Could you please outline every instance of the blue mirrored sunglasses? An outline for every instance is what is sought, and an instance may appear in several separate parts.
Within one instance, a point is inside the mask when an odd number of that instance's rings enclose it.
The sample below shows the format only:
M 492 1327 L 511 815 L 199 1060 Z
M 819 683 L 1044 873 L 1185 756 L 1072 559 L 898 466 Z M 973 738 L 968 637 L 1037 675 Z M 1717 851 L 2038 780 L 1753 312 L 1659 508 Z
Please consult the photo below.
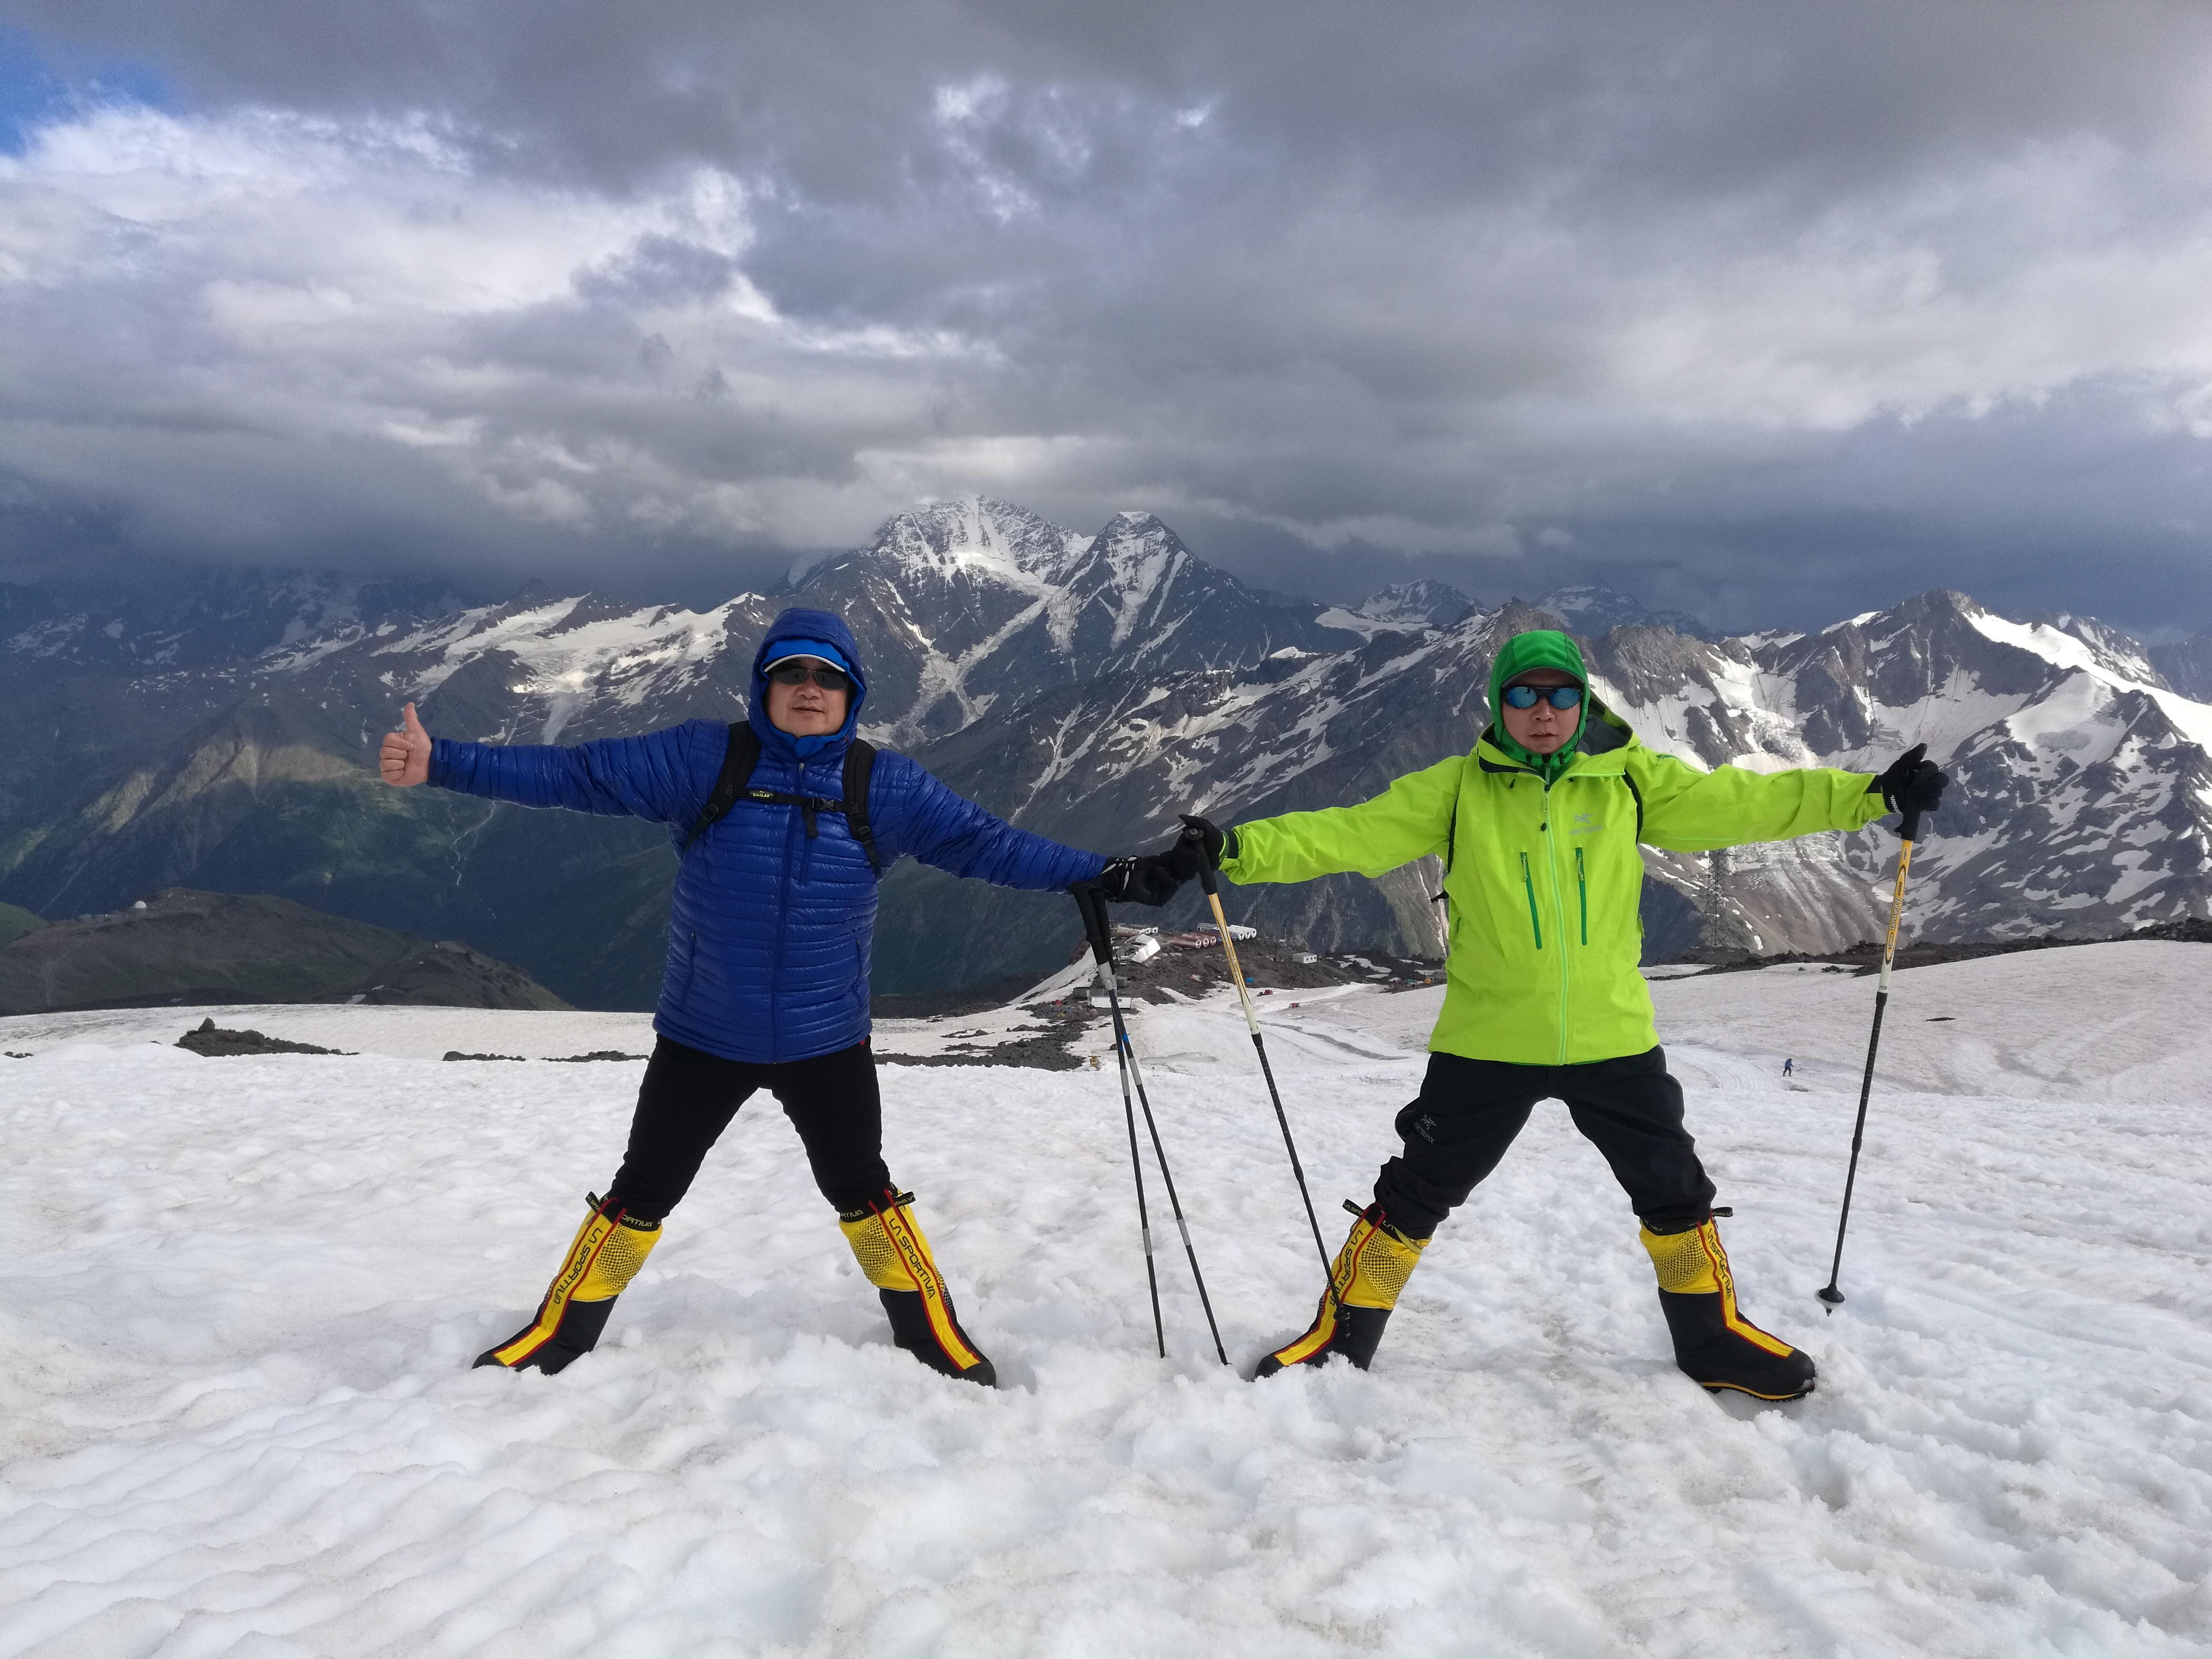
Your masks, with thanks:
M 850 689 L 852 681 L 846 673 L 830 665 L 805 659 L 786 659 L 777 662 L 766 671 L 766 678 L 771 682 L 793 688 L 811 682 L 827 691 L 845 691 Z
M 1547 688 L 1522 684 L 1504 687 L 1504 697 L 1506 703 L 1513 708 L 1524 710 L 1534 707 L 1540 700 L 1547 701 L 1553 708 L 1564 711 L 1576 708 L 1580 702 L 1583 695 L 1582 687 L 1570 685 Z

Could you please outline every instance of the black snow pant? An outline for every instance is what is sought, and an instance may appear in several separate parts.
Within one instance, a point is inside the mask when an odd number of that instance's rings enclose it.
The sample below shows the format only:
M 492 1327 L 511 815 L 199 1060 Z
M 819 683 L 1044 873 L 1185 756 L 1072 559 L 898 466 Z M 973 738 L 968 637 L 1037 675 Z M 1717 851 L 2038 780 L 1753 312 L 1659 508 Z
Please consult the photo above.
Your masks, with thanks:
M 1644 1224 L 1658 1232 L 1683 1231 L 1705 1219 L 1716 1194 L 1685 1128 L 1681 1088 L 1666 1071 L 1663 1049 L 1656 1046 L 1644 1054 L 1577 1065 L 1533 1066 L 1482 1060 L 1432 1053 L 1420 1093 L 1395 1121 L 1404 1150 L 1382 1165 L 1373 1194 L 1391 1223 L 1412 1237 L 1426 1238 L 1498 1164 L 1540 1099 L 1563 1099 L 1577 1129 L 1599 1148 Z
M 846 1212 L 880 1198 L 890 1180 L 881 1153 L 881 1109 L 876 1068 L 868 1042 L 811 1059 L 770 1064 L 738 1063 L 659 1037 L 641 1088 L 623 1164 L 605 1196 L 642 1221 L 659 1221 L 677 1206 L 692 1183 L 708 1152 L 750 1095 L 764 1086 L 776 1097 L 801 1139 L 817 1185 L 832 1206 Z

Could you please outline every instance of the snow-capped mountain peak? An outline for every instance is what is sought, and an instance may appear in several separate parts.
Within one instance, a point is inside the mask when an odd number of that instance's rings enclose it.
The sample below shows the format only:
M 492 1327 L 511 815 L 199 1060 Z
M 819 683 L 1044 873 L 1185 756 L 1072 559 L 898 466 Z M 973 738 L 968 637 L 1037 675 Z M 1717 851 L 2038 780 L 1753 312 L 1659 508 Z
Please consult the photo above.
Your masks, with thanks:
M 870 550 L 878 556 L 946 577 L 963 574 L 1026 589 L 1063 582 L 1085 542 L 1027 509 L 978 494 L 955 499 L 929 501 L 893 516 L 879 531 Z
M 2014 623 L 1977 606 L 1970 617 L 1974 627 L 1990 639 L 2037 655 L 2063 672 L 2078 672 L 2116 692 L 2136 692 L 2147 697 L 2191 740 L 2212 749 L 2212 708 L 2172 691 L 2138 643 L 2094 619 L 2066 617 L 2025 623 Z
M 2106 670 L 2132 683 L 2166 689 L 2168 682 L 2154 664 L 2149 651 L 2137 641 L 2096 618 L 2061 613 L 2029 618 L 2030 624 L 2052 629 L 2080 641 Z
M 1166 669 L 1250 665 L 1284 647 L 1338 650 L 1352 640 L 1315 623 L 1321 606 L 1261 595 L 1191 555 L 1173 530 L 1148 511 L 1118 512 L 1095 536 L 1071 532 L 1027 509 L 984 495 L 922 503 L 888 520 L 870 544 L 799 574 L 782 596 L 840 611 L 853 628 L 872 671 L 866 732 L 873 740 L 908 746 L 950 733 L 977 720 L 1010 696 L 1019 697 L 1143 662 Z
M 1324 613 L 1334 625 L 1350 627 L 1364 634 L 1384 629 L 1446 628 L 1453 625 L 1476 608 L 1471 600 L 1450 586 L 1430 578 L 1393 585 L 1371 594 L 1356 605 Z
M 1583 584 L 1557 587 L 1533 602 L 1531 607 L 1560 617 L 1575 634 L 1595 637 L 1624 626 L 1665 628 L 1695 637 L 1708 637 L 1708 631 L 1698 618 L 1680 611 L 1653 609 L 1638 599 L 1602 585 Z
M 1090 599 L 1105 605 L 1114 615 L 1110 646 L 1122 647 L 1139 629 L 1163 620 L 1175 599 L 1177 580 L 1193 562 L 1187 549 L 1172 530 L 1152 513 L 1123 512 L 1117 514 L 1091 543 L 1090 555 L 1103 565 L 1103 578 Z

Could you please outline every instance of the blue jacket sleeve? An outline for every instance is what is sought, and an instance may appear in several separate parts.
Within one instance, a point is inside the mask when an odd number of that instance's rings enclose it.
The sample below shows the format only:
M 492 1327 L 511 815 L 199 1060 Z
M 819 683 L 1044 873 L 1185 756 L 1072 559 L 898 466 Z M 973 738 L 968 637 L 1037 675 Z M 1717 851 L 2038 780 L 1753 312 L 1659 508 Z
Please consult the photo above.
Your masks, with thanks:
M 558 807 L 603 815 L 629 816 L 666 823 L 696 813 L 702 806 L 690 723 L 641 736 L 598 740 L 578 745 L 495 745 L 434 738 L 428 781 L 447 789 L 535 808 Z
M 979 805 L 959 796 L 918 765 L 902 757 L 884 756 L 896 768 L 893 820 L 888 824 L 895 848 L 957 876 L 975 878 L 1003 886 L 1038 890 L 1060 890 L 1076 882 L 1096 879 L 1107 862 L 1103 855 L 1077 849 L 1014 827 Z

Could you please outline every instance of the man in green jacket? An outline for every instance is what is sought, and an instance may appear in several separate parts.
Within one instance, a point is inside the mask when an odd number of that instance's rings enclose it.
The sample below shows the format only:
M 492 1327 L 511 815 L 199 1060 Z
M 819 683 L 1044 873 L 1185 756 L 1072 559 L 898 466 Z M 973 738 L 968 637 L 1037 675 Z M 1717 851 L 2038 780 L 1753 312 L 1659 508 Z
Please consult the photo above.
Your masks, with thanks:
M 1539 629 L 1509 639 L 1492 664 L 1489 689 L 1494 718 L 1471 752 L 1397 780 L 1381 796 L 1355 806 L 1288 814 L 1221 831 L 1199 819 L 1191 848 L 1239 884 L 1300 881 L 1349 870 L 1376 877 L 1428 854 L 1443 856 L 1450 935 L 1447 992 L 1420 1094 L 1395 1120 L 1403 1150 L 1383 1164 L 1373 1194 L 1338 1255 L 1311 1328 L 1261 1362 L 1260 1375 L 1338 1354 L 1366 1367 L 1394 1305 L 1437 1226 L 1494 1168 L 1540 1100 L 1557 1097 L 1604 1156 L 1640 1219 L 1680 1367 L 1700 1384 L 1781 1401 L 1812 1391 L 1814 1362 L 1742 1316 L 1712 1215 L 1714 1192 L 1684 1126 L 1681 1089 L 1668 1073 L 1640 962 L 1641 844 L 1689 852 L 1861 827 L 1909 804 L 1932 810 L 1946 779 L 1917 747 L 1878 776 L 1817 768 L 1763 775 L 1725 766 L 1707 773 L 1643 747 L 1624 721 L 1590 696 L 1581 653 L 1565 634 Z

